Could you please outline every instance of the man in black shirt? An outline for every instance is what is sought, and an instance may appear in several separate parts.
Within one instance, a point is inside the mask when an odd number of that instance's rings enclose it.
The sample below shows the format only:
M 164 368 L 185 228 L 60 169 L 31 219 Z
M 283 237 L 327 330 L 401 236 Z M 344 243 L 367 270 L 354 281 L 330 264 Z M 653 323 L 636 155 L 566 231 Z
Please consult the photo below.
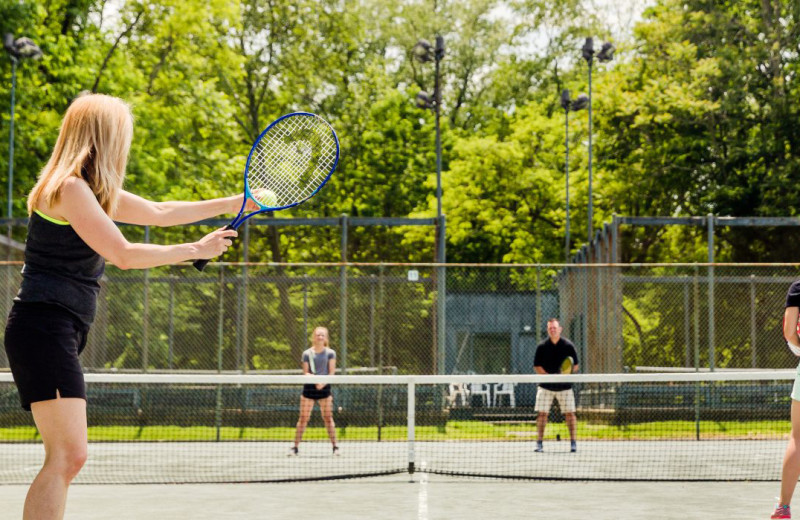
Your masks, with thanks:
M 571 439 L 571 452 L 576 452 L 576 406 L 571 383 L 544 383 L 538 385 L 535 408 L 538 413 L 537 418 L 537 430 L 538 434 L 536 452 L 543 452 L 543 436 L 549 413 L 554 399 L 558 400 L 561 411 L 564 415 Z M 561 337 L 562 328 L 557 318 L 551 318 L 547 324 L 548 338 L 537 346 L 534 361 L 534 369 L 537 374 L 561 374 L 562 364 L 567 358 L 571 358 L 572 364 L 572 373 L 577 372 L 579 367 L 577 354 L 574 344 L 570 341 Z

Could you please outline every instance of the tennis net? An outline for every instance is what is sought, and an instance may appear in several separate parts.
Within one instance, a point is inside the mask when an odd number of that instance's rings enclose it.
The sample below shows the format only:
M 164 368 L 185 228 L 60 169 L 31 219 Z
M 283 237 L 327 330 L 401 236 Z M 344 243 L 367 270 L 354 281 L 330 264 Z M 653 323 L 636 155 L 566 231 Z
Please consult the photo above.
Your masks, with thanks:
M 307 377 L 296 375 L 185 374 L 88 374 L 89 460 L 75 481 L 85 483 L 265 482 L 344 478 L 422 472 L 459 476 L 555 480 L 643 480 L 680 481 L 779 480 L 781 460 L 789 430 L 790 396 L 795 371 L 544 376 L 532 375 L 350 376 Z M 21 410 L 11 375 L 0 375 L 0 484 L 30 483 L 40 466 L 45 454 L 30 414 Z M 577 452 L 570 453 L 570 433 L 557 403 L 553 405 L 544 434 L 543 452 L 536 452 L 537 414 L 534 408 L 538 384 L 572 382 L 577 409 Z M 301 386 L 312 382 L 333 383 L 333 413 L 340 456 L 335 456 L 317 405 L 314 409 L 297 456 L 289 456 L 298 419 Z

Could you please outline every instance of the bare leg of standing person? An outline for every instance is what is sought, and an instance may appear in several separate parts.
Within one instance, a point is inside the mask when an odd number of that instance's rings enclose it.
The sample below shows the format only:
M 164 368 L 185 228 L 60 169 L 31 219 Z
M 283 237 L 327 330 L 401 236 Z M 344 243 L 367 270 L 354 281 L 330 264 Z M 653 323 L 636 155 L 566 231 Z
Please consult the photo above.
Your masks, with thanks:
M 23 520 L 62 520 L 64 515 L 68 487 L 85 463 L 88 451 L 87 436 L 86 401 L 79 398 L 58 398 L 56 399 L 32 403 L 31 408 L 34 420 L 44 444 L 45 460 L 42 468 L 34 480 L 28 492 L 24 507 Z

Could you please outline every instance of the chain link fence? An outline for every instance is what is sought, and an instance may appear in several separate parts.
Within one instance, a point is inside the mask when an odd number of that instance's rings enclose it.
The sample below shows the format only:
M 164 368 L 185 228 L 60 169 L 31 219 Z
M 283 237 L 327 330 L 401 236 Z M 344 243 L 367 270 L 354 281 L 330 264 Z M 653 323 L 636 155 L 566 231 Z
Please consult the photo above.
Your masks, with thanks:
M 545 339 L 547 318 L 560 317 L 564 333 L 578 348 L 582 373 L 711 369 L 788 368 L 798 363 L 782 340 L 782 320 L 786 289 L 800 274 L 799 266 L 673 264 L 667 265 L 461 265 L 409 264 L 212 264 L 201 274 L 188 265 L 125 272 L 109 265 L 103 278 L 96 319 L 82 361 L 86 371 L 205 371 L 274 373 L 297 371 L 314 326 L 328 327 L 340 369 L 352 374 L 531 373 L 536 345 Z M 0 264 L 3 293 L 0 309 L 7 314 L 20 282 L 21 262 Z M 446 288 L 444 305 L 437 304 L 441 286 Z M 1 353 L 0 369 L 7 369 L 7 359 Z M 444 309 L 444 320 L 436 317 Z

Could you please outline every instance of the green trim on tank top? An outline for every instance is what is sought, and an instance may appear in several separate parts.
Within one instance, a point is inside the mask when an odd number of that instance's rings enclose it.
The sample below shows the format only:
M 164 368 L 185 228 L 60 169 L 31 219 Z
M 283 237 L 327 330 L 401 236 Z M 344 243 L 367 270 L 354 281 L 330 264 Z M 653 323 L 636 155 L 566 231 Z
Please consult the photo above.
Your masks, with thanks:
M 57 225 L 68 226 L 70 225 L 69 222 L 56 219 L 46 215 L 40 211 L 38 210 L 34 210 L 35 213 L 44 219 L 52 223 Z

